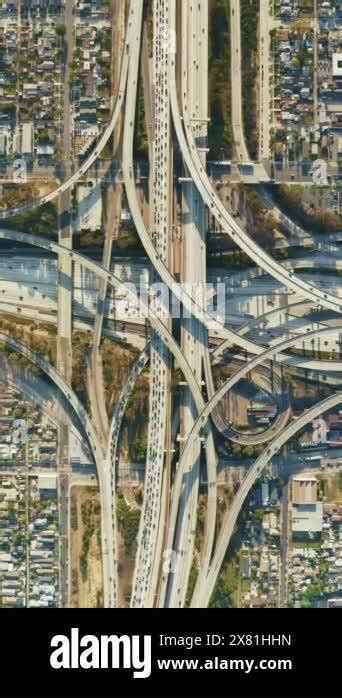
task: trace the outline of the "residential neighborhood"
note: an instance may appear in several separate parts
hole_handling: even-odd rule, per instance
[[[19,16],[16,1],[2,3],[0,14],[0,173],[4,176],[10,173],[14,160],[23,159],[28,172],[34,171],[39,177],[39,169],[53,181],[59,173],[59,164],[64,160],[64,129],[68,128],[71,134],[72,160],[75,166],[80,158],[84,157],[101,133],[109,118],[111,105],[111,39],[110,8],[107,2],[76,3],[73,8],[73,27],[71,32],[66,30],[64,13],[66,0],[49,3],[44,1],[28,2],[21,0]],[[71,111],[65,116],[64,106]],[[70,72],[67,84],[67,67]]]
[[[273,84],[271,88],[272,100],[272,116],[271,139],[274,160],[280,168],[283,164],[300,163],[303,175],[311,175],[314,183],[324,185],[339,181],[342,143],[341,118],[342,104],[340,94],[342,71],[340,64],[341,46],[342,7],[339,2],[327,2],[317,0],[317,19],[313,17],[314,2],[303,3],[293,0],[293,2],[280,2],[275,10],[275,25],[272,30]]]

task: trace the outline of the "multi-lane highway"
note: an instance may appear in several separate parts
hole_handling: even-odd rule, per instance
[[[146,464],[145,471],[144,497],[139,528],[131,603],[131,607],[152,606],[154,602],[159,561],[157,556],[162,506],[162,494],[165,487],[164,466],[168,412],[169,370],[169,350],[158,334],[152,333],[150,352],[150,390]],[[165,265],[169,268],[169,241],[168,232],[170,225],[170,116],[167,76],[168,72],[168,59],[167,26],[165,22],[165,7],[168,0],[156,0],[153,4],[153,26],[154,34],[152,64],[152,117],[153,121],[152,162],[150,185],[150,198],[153,203],[150,212],[151,241],[157,254]],[[127,98],[136,101],[138,73],[138,55],[129,74],[129,82]],[[154,297],[151,302],[152,307],[157,316],[168,322],[163,304],[158,297]],[[132,152],[133,129],[128,123],[130,113],[126,113],[125,132],[131,140],[130,151]],[[158,275],[153,273],[153,281],[158,284]]]
[[[284,270],[282,266],[262,249],[240,226],[223,205],[214,187],[210,181],[204,169],[198,154],[189,116],[187,93],[182,92],[183,109],[181,117],[178,101],[176,83],[175,60],[171,60],[170,69],[170,90],[172,111],[177,138],[185,161],[190,174],[210,212],[215,218],[219,225],[239,247],[250,258],[260,267],[292,291],[298,293],[305,299],[310,299],[320,304],[324,307],[342,312],[342,305],[339,299],[302,280],[290,271]],[[174,0],[170,0],[170,4],[174,4]],[[185,127],[183,131],[183,122]]]
[[[259,119],[260,124],[259,149],[259,157],[260,161],[267,160],[270,156],[270,128],[271,122],[270,99],[270,57],[271,41],[270,32],[271,28],[270,23],[270,12],[269,3],[260,1],[260,20],[259,25],[260,29],[259,46]]]
[[[331,384],[342,367],[336,348],[342,328],[339,319],[342,308],[337,276],[341,268],[336,248],[318,259],[334,276],[334,281],[321,277],[321,288],[312,283],[317,263],[313,256],[281,264],[255,242],[225,207],[206,171],[208,120],[208,0],[152,0],[153,33],[152,58],[148,58],[148,32],[143,0],[130,1],[116,97],[110,120],[90,156],[76,172],[67,171],[65,181],[40,200],[0,214],[2,219],[60,197],[61,209],[70,207],[70,189],[96,162],[118,123],[123,108],[122,173],[132,220],[149,262],[112,264],[112,233],[119,230],[122,191],[110,188],[107,227],[101,264],[73,249],[70,221],[60,220],[59,243],[16,231],[0,229],[0,239],[24,244],[22,267],[15,248],[13,261],[0,284],[0,309],[9,312],[11,308],[24,316],[46,318],[57,324],[58,371],[29,349],[0,332],[0,339],[38,365],[63,395],[85,438],[98,472],[101,500],[101,528],[105,607],[121,605],[116,504],[120,430],[125,409],[140,374],[150,361],[150,390],[144,489],[130,602],[131,607],[184,607],[192,563],[197,559],[199,571],[191,606],[208,605],[241,507],[263,469],[282,446],[315,417],[342,401],[341,392],[323,401],[288,424],[291,411],[278,364],[314,371],[328,371]],[[230,294],[235,296],[234,311],[220,319],[207,311],[206,209],[219,226],[258,267],[236,278],[229,274]],[[146,339],[146,320],[150,339],[127,376],[109,421],[105,407],[100,349],[104,318],[125,321],[121,331],[128,337],[128,319]],[[279,413],[273,425],[260,434],[239,434],[220,412],[220,402],[247,375],[264,389],[279,393]],[[217,462],[214,426],[225,438],[248,444],[265,443],[264,451],[249,470],[223,519],[221,530],[215,538],[217,519]],[[236,158],[243,162],[249,159],[243,128],[242,103],[240,3],[230,0],[231,74],[233,82],[232,117]],[[134,146],[139,70],[143,69],[150,161],[148,202],[150,223],[147,227],[135,181]],[[91,418],[70,387],[72,329],[95,318],[93,347],[88,376]],[[260,161],[269,156],[269,26],[268,3],[261,3],[260,28]],[[260,295],[272,294],[277,283],[277,292],[287,299],[246,322],[239,299],[258,291],[257,284],[262,284]],[[200,554],[195,549],[200,472],[206,466],[207,495],[206,521]],[[331,339],[330,352],[336,360],[285,354],[292,348],[302,349],[328,335]],[[213,365],[227,350],[231,350],[233,374],[216,389],[213,377]],[[43,265],[32,260],[25,253],[29,245],[49,253]],[[170,394],[171,378],[181,371],[179,405]],[[165,571],[162,562],[165,548],[176,553],[176,567]],[[183,317],[170,318],[170,298],[182,305]],[[311,309],[325,309],[328,317],[315,320]],[[171,461],[177,439],[179,450],[178,463]],[[121,310],[114,307],[113,291],[120,300]],[[210,353],[209,340],[222,341]],[[143,287],[139,284],[142,267],[144,271]],[[260,270],[271,279],[259,279]],[[143,33],[145,37],[142,66],[141,62]]]
[[[182,3],[181,87],[188,92],[191,109],[191,117],[197,145],[204,166],[206,161],[207,125],[207,101],[208,69],[206,57],[208,50],[208,2],[199,2]],[[162,581],[159,605],[163,602],[167,606],[184,606],[194,551],[200,467],[201,443],[194,444],[191,468],[185,473],[175,530],[168,530],[169,544],[173,533],[172,547],[177,551],[178,561],[177,566],[166,582],[166,576]],[[182,184],[182,281],[199,289],[198,304],[205,309],[206,299],[203,291],[206,281],[206,256],[205,249],[206,229],[205,208],[193,183],[185,181]],[[183,319],[181,342],[182,350],[190,364],[200,386],[202,377],[204,358],[207,354],[208,334],[202,324],[195,318]],[[183,388],[180,425],[180,437],[183,442],[190,433],[196,417],[196,407],[187,388]],[[213,434],[209,432],[206,447],[206,456],[212,467],[216,472],[216,458]],[[210,516],[216,519],[216,495],[214,489],[210,501]],[[176,474],[180,480],[181,470]],[[174,492],[172,506],[175,507]],[[189,61],[189,75],[186,69]]]
[[[240,0],[231,0],[230,5],[230,31],[231,53],[231,61],[232,109],[232,126],[234,138],[234,143],[237,159],[242,162],[249,163],[250,159],[246,143],[243,122],[242,99],[242,86],[241,63],[242,59],[241,52],[241,27]]]

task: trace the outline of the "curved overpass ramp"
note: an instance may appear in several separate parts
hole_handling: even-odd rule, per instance
[[[180,472],[184,472],[186,468],[191,467],[191,455],[193,447],[193,443],[200,438],[205,439],[207,420],[226,393],[252,370],[262,362],[273,357],[278,358],[278,352],[292,347],[298,342],[298,338],[292,338],[279,343],[276,347],[272,347],[264,351],[261,356],[255,357],[242,367],[230,378],[224,383],[205,406],[194,425],[185,445],[180,459],[179,468]],[[203,576],[206,576],[210,557],[210,553],[206,550],[206,556],[203,560],[200,570],[199,579]],[[336,328],[324,328],[311,332],[312,336],[317,335],[323,335],[336,330]],[[181,482],[178,482],[176,473],[173,496],[177,499],[180,493]],[[177,515],[177,511],[171,510],[170,525],[171,531],[174,524],[174,519]],[[210,480],[208,483],[209,491],[213,484]]]
[[[186,91],[182,88],[182,97],[183,113],[181,118],[179,108],[176,81],[175,55],[170,62],[170,69],[169,80],[170,84],[171,106],[176,134],[184,160],[190,174],[210,212],[221,227],[242,250],[260,267],[286,287],[299,294],[305,299],[311,300],[325,307],[342,313],[342,304],[341,299],[322,291],[317,287],[306,282],[294,275],[292,271],[285,270],[280,264],[269,255],[244,231],[230,214],[224,206],[211,183],[199,157],[192,130],[189,114]],[[170,0],[169,7],[169,15],[170,29],[176,31],[176,5],[175,0]],[[183,129],[183,122],[185,129],[185,135]],[[185,83],[185,75],[182,79]]]
[[[215,553],[206,576],[199,575],[191,604],[192,608],[200,608],[208,606],[225,554],[228,545],[232,536],[237,519],[246,498],[263,470],[272,458],[287,441],[294,437],[297,432],[318,417],[342,402],[342,391],[322,401],[304,413],[282,431],[274,440],[269,447],[255,462],[247,474],[234,498],[232,505],[224,520],[219,537]]]
[[[133,33],[136,28],[136,23],[143,4],[143,0],[131,0],[129,9],[124,52],[122,57],[119,86],[111,118],[97,144],[93,151],[77,171],[50,193],[38,199],[18,207],[4,211],[0,211],[0,219],[6,219],[50,202],[69,189],[87,172],[96,161],[109,140],[116,126],[124,100],[127,81],[129,61],[129,49],[132,39]]]
[[[114,544],[113,528],[110,514],[112,505],[110,498],[110,487],[108,487],[108,477],[109,473],[103,461],[99,442],[88,413],[80,402],[75,393],[51,364],[38,354],[17,340],[0,331],[0,342],[11,348],[25,357],[44,372],[61,392],[76,415],[86,434],[97,469],[100,488],[102,511],[101,523],[103,568],[104,574],[104,602],[106,607],[112,607],[116,605],[117,584],[115,582],[116,577],[115,560],[116,555]]]

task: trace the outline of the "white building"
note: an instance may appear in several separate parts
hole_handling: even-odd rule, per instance
[[[323,515],[323,506],[322,502],[317,502],[310,504],[292,504],[292,531],[294,534],[299,533],[317,533],[322,531]]]
[[[33,151],[33,126],[31,122],[26,122],[22,124],[21,141],[21,146],[20,151],[23,156],[31,156]]]
[[[332,58],[333,66],[333,77],[336,78],[342,78],[342,53],[334,53]]]
[[[78,210],[78,216],[76,224],[77,231],[86,230],[94,231],[102,227],[102,200],[101,185],[93,182],[91,188],[80,184],[77,188]]]
[[[263,482],[262,485],[262,504],[263,506],[267,506],[269,503],[269,486],[268,482]]]

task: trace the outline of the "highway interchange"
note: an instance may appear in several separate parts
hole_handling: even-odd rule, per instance
[[[285,353],[305,340],[342,332],[342,323],[323,321],[313,329],[305,327],[292,331],[289,326],[267,345],[257,326],[282,308],[277,308],[232,328],[209,313],[206,306],[206,208],[221,228],[267,277],[286,290],[289,300],[283,311],[295,306],[333,311],[338,319],[342,309],[342,298],[332,289],[321,288],[294,271],[302,269],[300,263],[279,263],[252,239],[225,207],[206,171],[206,151],[208,120],[208,0],[153,0],[153,54],[145,82],[152,81],[150,97],[153,127],[149,129],[150,175],[149,187],[150,225],[144,222],[134,178],[134,129],[145,14],[143,0],[130,0],[118,88],[110,120],[89,158],[50,194],[19,208],[0,211],[0,239],[16,245],[24,244],[56,256],[72,278],[71,286],[64,288],[75,328],[85,315],[94,320],[94,354],[90,381],[100,399],[96,384],[98,349],[104,330],[103,322],[112,312],[107,289],[114,289],[124,304],[123,317],[126,321],[129,307],[139,335],[143,335],[146,318],[151,326],[151,338],[130,370],[108,425],[99,426],[103,405],[99,405],[97,420],[88,414],[70,387],[70,372],[55,368],[16,340],[0,332],[0,339],[40,368],[63,395],[83,431],[96,467],[100,486],[104,598],[105,608],[120,606],[119,551],[116,499],[117,470],[120,429],[127,402],[141,373],[149,363],[150,386],[149,415],[144,489],[130,607],[184,607],[194,555],[201,462],[206,461],[208,493],[205,531],[198,576],[191,604],[194,608],[208,605],[239,513],[252,487],[274,454],[305,425],[342,401],[342,393],[337,392],[292,421],[286,399],[275,423],[260,436],[241,439],[217,410],[221,400],[240,380],[255,370],[256,382],[270,383],[269,361],[313,371],[341,372],[341,361],[299,357]],[[134,224],[149,264],[143,271],[154,292],[140,295],[132,285],[142,270],[129,262],[129,279],[112,267],[110,245],[101,264],[75,250],[60,237],[59,243],[22,232],[6,229],[6,219],[55,199],[69,191],[97,161],[123,114],[122,172],[126,195]],[[216,432],[243,443],[265,443],[263,452],[248,471],[226,515],[215,545],[217,497],[217,473]],[[60,298],[51,280],[55,272],[54,261],[46,257],[46,279],[40,281],[41,268],[30,294],[22,290],[26,279],[20,279],[21,297],[11,296],[12,291],[0,295],[0,309],[8,313],[15,307],[25,317],[53,316],[59,339],[67,334]],[[232,73],[237,75],[236,97],[233,101],[233,130],[239,160],[248,161],[241,114],[241,51],[239,25],[239,2],[231,1],[232,39]],[[172,474],[170,453],[172,449],[170,383],[174,366],[182,372],[178,435],[181,453]],[[233,347],[238,361],[242,351],[247,360],[217,389],[211,372],[215,361]],[[154,290],[160,282],[186,311],[178,332],[162,298]],[[181,200],[181,270],[174,271],[175,200]],[[162,562],[165,549],[177,551],[177,563],[174,570],[165,570]],[[178,149],[182,163],[176,178],[173,173],[173,150]],[[203,291],[195,296],[192,284],[197,284]],[[338,270],[338,259],[330,257],[332,267]],[[209,352],[209,341],[217,343]],[[264,135],[261,152],[266,148]]]

